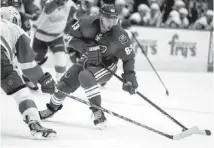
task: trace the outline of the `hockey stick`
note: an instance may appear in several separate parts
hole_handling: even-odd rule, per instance
[[[90,106],[91,106],[97,109],[102,110],[102,111],[112,115],[128,122],[144,128],[155,133],[163,136],[170,139],[174,140],[178,140],[183,139],[189,136],[190,136],[198,131],[198,129],[199,128],[195,127],[192,128],[175,135],[170,135],[160,131],[148,126],[133,120],[124,116],[120,115],[119,114],[112,111],[106,109],[102,107],[100,107],[84,100],[74,96],[70,95],[67,94],[61,91],[63,94],[72,99],[87,105]]]
[[[143,48],[137,39],[134,33],[132,32],[131,32],[134,38],[138,45],[141,49],[142,51],[149,63],[152,68],[160,81],[164,87],[166,91],[166,95],[169,96],[169,92],[167,88],[159,75],[156,70],[154,66],[153,65],[144,51]]]
[[[182,131],[186,132],[183,134],[187,136],[191,134],[198,134],[210,136],[211,135],[211,131],[206,129],[204,130],[198,130],[200,129],[196,126],[193,127],[188,129],[187,127],[186,127],[170,115],[165,111],[158,106],[154,103],[141,93],[138,91],[136,91],[136,95],[137,94],[147,102],[154,107],[159,111],[170,119],[175,123],[181,127],[182,127]],[[124,82],[123,79],[114,72],[109,69],[108,67],[103,64],[102,64],[106,69],[118,79],[122,82]],[[179,135],[178,137],[180,137]]]
[[[189,136],[193,134],[197,134],[208,135],[208,136],[212,134],[211,133],[209,130],[198,130],[200,129],[196,126],[188,129],[188,128],[183,125],[167,113],[158,106],[151,101],[146,97],[143,95],[138,91],[136,93],[142,98],[158,110],[174,122],[178,125],[183,128],[182,133],[174,136],[173,138],[176,139],[181,139],[179,138],[183,139],[180,137],[184,137],[182,138]],[[105,64],[102,63],[100,64],[104,67],[112,74],[122,82],[123,82],[123,79],[120,77],[114,72],[109,69]],[[83,54],[82,52],[76,49],[76,51],[78,51]],[[162,135],[165,133],[160,132],[162,133],[158,133]],[[144,128],[146,128],[146,127],[144,125]],[[148,129],[151,127],[149,127],[147,128]],[[157,132],[159,132],[158,130]]]

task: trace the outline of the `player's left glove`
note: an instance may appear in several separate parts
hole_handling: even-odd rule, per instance
[[[41,89],[43,93],[50,93],[51,94],[55,92],[55,83],[50,73],[46,72],[40,79],[38,82],[41,84]]]
[[[126,91],[130,93],[131,94],[135,94],[136,90],[138,86],[137,80],[136,79],[135,72],[129,72],[127,73],[123,73],[122,75],[123,81],[124,79],[123,87],[122,87],[124,91]]]

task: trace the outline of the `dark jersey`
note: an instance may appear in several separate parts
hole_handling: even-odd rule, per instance
[[[21,20],[21,28],[26,32],[30,31],[31,30],[31,26],[29,18],[22,12],[20,12]]]
[[[103,62],[108,64],[109,61],[113,62],[117,62],[120,58],[123,62],[123,66],[124,72],[127,72],[134,71],[134,59],[135,55],[129,38],[128,35],[124,29],[119,25],[115,26],[109,31],[105,33],[101,33],[100,29],[100,25],[99,18],[92,16],[91,17],[87,16],[87,17],[81,19],[75,23],[73,24],[69,24],[66,28],[64,33],[68,34],[73,37],[69,43],[73,48],[82,51],[80,52],[85,52],[85,47],[99,45],[106,49],[102,52]]]

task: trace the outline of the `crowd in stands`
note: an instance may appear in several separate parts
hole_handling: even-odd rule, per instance
[[[210,0],[100,0],[73,0],[78,4],[85,3],[85,6],[90,8],[91,14],[97,14],[100,6],[104,3],[114,3],[119,14],[123,27],[127,27],[134,24],[136,25],[156,27],[178,28],[187,29],[192,29],[209,30],[213,29],[213,14],[214,14],[212,6],[214,1]]]
[[[118,11],[121,23],[124,28],[128,28],[132,25],[137,25],[149,27],[153,27],[176,28],[186,29],[205,30],[213,30],[213,14],[214,16],[213,7],[213,0],[73,0],[77,5],[81,11],[77,13],[80,17],[83,13],[87,15],[97,15],[99,12],[99,7],[106,3],[111,3],[115,4],[116,10]],[[38,17],[38,13],[31,13],[34,9],[33,5],[28,5],[28,3],[34,3],[35,1],[39,2],[41,9],[48,0],[2,0],[1,3],[2,6],[9,1],[23,2],[24,6],[26,6],[25,11],[30,19]]]

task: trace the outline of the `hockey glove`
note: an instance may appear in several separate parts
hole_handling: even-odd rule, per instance
[[[102,58],[100,46],[92,46],[94,47],[90,47],[86,49],[87,51],[87,58],[88,56],[87,62],[87,66],[96,66],[100,65],[101,61],[102,63]]]
[[[38,82],[41,84],[41,89],[43,93],[50,93],[51,94],[55,92],[55,83],[50,73],[46,72],[40,79]]]
[[[123,73],[122,75],[123,81],[124,79],[123,87],[122,87],[124,91],[126,91],[130,93],[131,94],[135,94],[136,90],[136,89],[138,86],[137,80],[136,79],[135,72],[131,72],[127,73]]]

